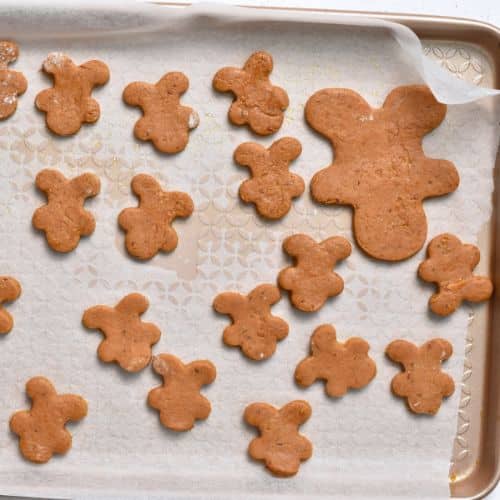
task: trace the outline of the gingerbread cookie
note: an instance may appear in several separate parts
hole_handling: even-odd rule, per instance
[[[318,311],[324,304],[328,297],[336,296],[343,291],[344,283],[341,277],[332,270],[338,261],[347,258],[351,252],[351,245],[345,238],[338,236],[329,238],[317,244],[311,237],[304,234],[296,234],[285,239],[283,243],[283,250],[295,259],[295,264],[282,270],[279,274],[278,281],[280,287],[290,292],[290,298],[292,303],[296,308],[306,312]]]
[[[316,328],[311,337],[310,347],[311,355],[300,362],[295,371],[295,379],[300,386],[308,387],[318,379],[322,379],[326,381],[325,389],[327,394],[332,397],[338,397],[342,396],[351,388],[359,389],[367,385],[376,375],[376,366],[373,360],[368,356],[369,344],[361,338],[353,337],[342,343],[337,341],[335,327],[325,324]]]
[[[421,249],[425,242],[427,231],[427,223],[422,201],[426,198],[444,195],[455,190],[459,183],[459,175],[453,164],[446,160],[426,158],[422,148],[422,137],[437,127],[445,119],[446,105],[437,102],[428,87],[420,85],[396,87],[387,97],[381,109],[374,109],[355,91],[344,89],[322,89],[308,99],[305,110],[306,120],[312,128],[329,139],[335,151],[335,160],[333,164],[315,174],[311,182],[311,194],[318,202],[328,204],[347,204],[354,208],[353,226],[357,242],[365,252],[376,259],[395,261],[406,259]]]
[[[243,182],[240,187],[239,192],[240,198],[247,203],[254,203],[259,214],[270,219],[278,219],[287,214],[291,207],[292,199],[301,195],[304,191],[305,187],[303,179],[299,176],[289,172],[289,163],[300,155],[302,148],[299,141],[290,137],[285,137],[275,142],[267,149],[259,144],[250,142],[241,144],[234,152],[234,158],[235,162],[250,169],[252,178]]]
[[[269,76],[273,68],[273,60],[270,54],[261,51],[253,53],[245,63],[243,68],[227,67],[223,68],[216,73],[213,80],[214,89],[221,92],[232,92],[235,96],[228,113],[229,120],[236,125],[248,124],[253,131],[260,135],[268,135],[276,132],[282,125],[285,111],[289,104],[288,94],[281,88],[271,84]]]
[[[5,276],[0,276],[0,334],[6,334],[11,331],[14,323],[12,316],[3,306],[3,302],[11,302],[17,299],[21,293],[21,286],[17,280],[11,277]]]
[[[258,286],[246,296],[235,292],[225,292],[220,294],[214,299],[213,306],[218,313],[230,315],[233,323],[224,329],[223,340],[226,345],[240,347],[242,352],[249,358],[255,360],[267,359],[275,352],[277,341],[284,339],[288,334],[288,324],[282,319],[271,314],[271,306],[280,300],[280,291],[276,286],[269,284],[264,284]]]
[[[54,83],[52,88],[41,91],[36,97],[35,104],[38,109],[46,113],[46,125],[54,133],[61,136],[75,135],[80,129],[83,123],[94,123],[100,118],[100,104],[90,96],[95,86],[101,86],[107,83],[109,79],[109,70],[106,64],[97,60],[88,61],[79,66],[75,65],[69,56],[61,53],[50,53],[43,63],[44,72],[53,76]]]
[[[163,385],[152,389],[148,395],[148,404],[160,412],[160,422],[166,427],[175,431],[187,431],[193,428],[195,421],[207,419],[211,411],[210,401],[200,394],[201,387],[212,383],[216,377],[216,368],[209,360],[200,360],[185,364],[173,355],[161,354],[153,358],[153,370],[163,377]]]
[[[43,377],[39,376],[30,379],[26,385],[26,391],[32,402],[31,409],[18,411],[11,416],[10,423],[10,430],[19,436],[19,447],[22,454],[26,459],[36,463],[45,463],[49,461],[53,454],[65,454],[72,446],[72,436],[65,427],[67,422],[82,420],[87,414],[87,403],[81,396],[70,394],[58,394],[50,381]]]
[[[133,131],[137,139],[144,141],[151,141],[159,151],[167,153],[177,153],[185,149],[189,138],[189,131],[197,127],[199,123],[199,116],[193,109],[180,104],[180,96],[186,92],[189,86],[189,79],[181,72],[166,73],[155,85],[144,82],[133,82],[126,87],[123,93],[123,98],[127,105],[141,107],[144,116],[138,120]]]
[[[159,183],[151,176],[144,174],[139,174],[132,179],[131,186],[133,192],[139,199],[139,206],[135,208],[126,208],[119,214],[118,223],[126,233],[125,245],[129,254],[141,260],[152,259],[159,251],[170,252],[176,248],[178,241],[178,235],[171,225],[176,217],[189,217],[194,209],[193,202],[187,194],[180,192],[171,192],[163,191]]]
[[[0,121],[10,117],[16,111],[17,107],[18,96],[22,95],[27,90],[27,80],[21,72],[8,69],[8,65],[14,62],[17,58],[19,54],[19,48],[14,42],[8,41],[0,41]]]
[[[35,228],[45,232],[46,238],[49,245],[53,250],[64,253],[70,252],[78,245],[81,236],[87,236],[93,233],[95,226],[95,220],[92,214],[83,208],[85,199],[96,196],[100,191],[100,182],[98,177],[90,173],[86,173],[69,180],[56,170],[44,169],[37,174],[35,182],[38,189],[46,194],[47,204],[37,209],[34,213],[32,223]]]
[[[436,414],[440,407],[443,398],[451,396],[454,391],[454,382],[450,376],[441,371],[441,362],[447,360],[452,354],[452,345],[444,339],[435,338],[418,347],[412,343],[404,340],[397,340],[390,343],[386,349],[386,354],[390,359],[403,365],[404,371],[393,378],[391,387],[394,394],[407,399],[407,403],[410,409],[416,413]]]
[[[100,330],[106,338],[100,344],[97,352],[100,359],[105,363],[116,362],[123,369],[130,372],[140,371],[148,365],[152,357],[151,346],[157,343],[161,334],[159,329],[155,324],[143,322],[139,317],[149,308],[149,303],[146,297],[138,293],[133,293],[126,296],[114,307],[100,305],[89,308],[84,313],[82,321],[87,328]]]
[[[310,405],[305,401],[295,400],[278,409],[266,403],[254,403],[246,407],[244,414],[244,420],[250,425],[258,428],[260,432],[260,437],[253,439],[249,445],[248,452],[253,459],[263,461],[268,469],[275,475],[279,477],[287,477],[295,475],[298,471],[301,462],[309,459],[312,455],[312,445],[310,441],[298,432],[298,427],[308,420],[312,411]]]
[[[461,304],[463,300],[474,302],[481,302],[489,299],[493,292],[493,286],[490,278],[472,275],[474,268],[478,265],[480,258],[480,251],[476,246],[469,244],[463,244],[455,235],[445,233],[433,238],[427,248],[427,260],[421,263],[418,269],[418,274],[424,281],[437,283],[438,292],[432,295],[429,301],[430,309],[435,313],[442,316],[446,316],[454,312]]]

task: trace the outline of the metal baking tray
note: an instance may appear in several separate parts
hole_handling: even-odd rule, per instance
[[[452,497],[473,499],[482,498],[495,488],[500,479],[500,372],[497,368],[500,362],[500,339],[497,333],[500,328],[500,296],[497,292],[490,303],[489,307],[471,317],[466,340],[466,348],[456,435],[450,462],[450,491]],[[312,9],[291,8],[287,10],[327,12],[348,16],[353,15],[382,19],[402,24],[413,30],[421,40],[425,55],[437,61],[444,68],[458,77],[478,85],[500,89],[500,29],[490,24],[469,19],[435,16],[374,12],[339,11],[328,9]],[[498,291],[500,285],[500,267],[497,263],[497,248],[500,243],[500,222],[496,216],[500,203],[498,170],[500,166],[500,150],[497,155],[494,177],[495,181],[492,217],[488,227],[483,228],[479,243],[482,257]]]
[[[495,488],[500,478],[500,371],[498,367],[500,363],[500,294],[496,293],[490,303],[489,307],[471,317],[466,340],[466,348],[456,435],[450,462],[450,491],[452,497],[473,499],[482,498]],[[490,24],[469,19],[390,13],[339,11],[327,10],[342,15],[357,15],[379,18],[405,25],[414,31],[421,40],[425,55],[437,61],[443,67],[460,78],[482,86],[500,89],[500,29]],[[500,287],[500,266],[497,261],[497,249],[500,244],[500,222],[496,216],[500,206],[500,181],[498,175],[500,164],[500,150],[497,155],[494,177],[495,181],[492,217],[488,227],[483,228],[479,241],[480,251],[498,291]]]

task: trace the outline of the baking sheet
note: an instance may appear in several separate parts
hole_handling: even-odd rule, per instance
[[[456,354],[445,367],[458,383],[463,369],[464,340],[470,315],[487,305],[462,309],[450,318],[440,321],[427,314],[427,300],[432,289],[419,283],[414,272],[424,252],[404,263],[388,264],[373,262],[355,247],[352,256],[337,268],[347,284],[344,292],[313,316],[296,312],[284,298],[273,310],[290,323],[290,333],[269,361],[256,365],[221,343],[221,333],[228,320],[211,312],[211,301],[218,292],[231,289],[247,292],[260,282],[274,282],[278,271],[288,263],[280,250],[283,237],[301,230],[319,239],[340,233],[352,241],[350,209],[343,207],[322,207],[312,203],[307,192],[295,203],[292,212],[280,223],[262,223],[251,207],[239,203],[236,190],[248,172],[232,163],[232,151],[243,141],[254,140],[267,145],[286,134],[299,138],[304,151],[292,168],[306,180],[331,161],[331,147],[303,123],[303,105],[314,91],[331,86],[353,88],[376,106],[394,86],[421,81],[421,76],[389,31],[337,26],[306,24],[271,21],[226,11],[223,17],[202,15],[198,9],[177,13],[175,21],[158,26],[111,34],[76,37],[60,36],[49,10],[35,9],[30,16],[17,17],[11,7],[0,15],[1,30],[16,29],[22,50],[16,69],[24,71],[30,85],[14,117],[0,126],[0,232],[2,236],[1,273],[16,276],[24,286],[22,298],[9,307],[17,319],[14,331],[1,340],[4,372],[0,403],[0,420],[6,423],[13,410],[25,407],[24,382],[37,373],[50,377],[59,390],[81,393],[89,402],[89,417],[71,428],[75,443],[70,453],[41,467],[24,462],[18,454],[15,436],[0,432],[0,482],[2,492],[43,496],[138,492],[173,496],[313,495],[447,497],[449,460],[456,424],[458,389],[433,419],[409,415],[402,401],[390,395],[390,380],[399,368],[384,359],[384,347],[397,336],[420,343],[435,335],[452,340]],[[149,369],[131,376],[98,361],[95,352],[101,335],[84,329],[79,323],[84,309],[98,303],[113,304],[132,290],[146,294],[152,303],[144,319],[155,322],[164,332],[153,353],[171,352],[186,360],[209,358],[218,366],[218,380],[204,392],[214,406],[210,418],[189,433],[177,435],[163,429],[145,401],[149,389],[160,382]],[[492,171],[499,133],[490,101],[484,100],[450,108],[445,122],[423,141],[427,155],[453,160],[461,175],[461,185],[455,194],[425,202],[430,238],[442,231],[451,231],[472,243],[491,216]],[[67,51],[78,63],[96,57],[109,64],[111,83],[94,93],[101,104],[101,120],[70,139],[55,138],[44,129],[43,117],[33,109],[34,96],[50,82],[38,69],[48,51]],[[151,263],[135,263],[123,252],[123,238],[115,221],[120,209],[137,203],[128,190],[131,177],[140,171],[154,174],[167,188],[184,190],[192,196],[197,211],[189,220],[176,222],[180,243],[174,254],[157,256]],[[97,218],[96,232],[68,256],[53,255],[30,225],[32,212],[44,199],[33,189],[36,172],[48,166],[60,169],[67,176],[93,170],[102,180],[102,194],[87,204]],[[186,72],[192,85],[182,101],[198,111],[201,121],[184,152],[174,157],[158,155],[151,146],[132,139],[132,128],[140,112],[124,106],[120,97],[124,86],[134,80],[155,81],[171,69]],[[231,127],[225,119],[230,98],[211,91],[211,76],[222,66],[239,65],[256,49],[270,50],[275,60],[273,82],[286,88],[291,102],[282,129],[272,138],[255,138],[246,129]],[[295,398],[307,399],[314,413],[302,431],[314,442],[313,458],[302,465],[298,477],[286,480],[272,478],[246,456],[246,448],[254,433],[241,422],[245,405],[259,400],[281,405]],[[310,332],[325,321],[335,324],[340,339],[359,334],[369,342],[378,368],[377,378],[365,389],[335,401],[326,398],[319,383],[304,392],[293,384],[294,365],[307,353]],[[106,22],[92,10],[81,10],[77,27]],[[33,39],[33,30],[17,30],[16,19],[26,26],[42,25],[45,39]]]

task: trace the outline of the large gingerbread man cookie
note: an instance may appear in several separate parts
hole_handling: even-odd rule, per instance
[[[346,89],[323,89],[311,96],[306,104],[305,115],[307,121],[312,128],[329,139],[335,151],[335,160],[333,164],[315,174],[311,182],[311,193],[319,203],[351,205],[354,209],[354,231],[357,242],[366,253],[377,259],[395,261],[406,259],[420,250],[425,242],[427,231],[427,223],[422,201],[426,198],[444,195],[453,191],[459,186],[459,176],[452,162],[440,159],[432,159],[425,156],[422,147],[423,136],[437,127],[445,118],[446,106],[436,101],[429,88],[421,85],[399,87],[390,92],[381,108],[375,110],[356,92]]]
[[[46,113],[46,123],[48,128],[57,135],[66,136],[75,134],[79,131],[83,123],[93,123],[97,121],[100,115],[100,107],[97,101],[91,97],[93,88],[107,83],[109,79],[109,70],[106,64],[97,60],[88,61],[79,66],[75,65],[69,56],[61,53],[50,53],[43,63],[43,69],[45,73],[52,75],[54,81],[53,88],[43,90],[36,97],[35,103],[37,108]]]
[[[129,254],[141,260],[152,259],[159,251],[170,252],[177,247],[178,237],[172,223],[176,217],[189,217],[194,209],[193,201],[186,193],[173,191],[169,192],[162,190],[160,184],[152,177],[146,174],[138,174],[132,179],[131,186],[134,193],[139,199],[139,207],[125,208],[119,215],[118,222],[121,228],[126,232],[125,245]]]
[[[189,131],[197,127],[199,123],[199,116],[192,108],[180,105],[180,96],[186,92],[189,86],[189,79],[182,72],[173,72],[165,74],[156,84],[142,82],[133,82],[126,87],[123,93],[123,98],[126,103],[132,106],[137,106],[141,108],[144,116],[137,121],[133,132],[137,138],[144,141],[151,141],[158,150],[167,153],[177,153],[184,150],[188,142]]]
[[[476,246],[469,244],[462,244],[458,238],[451,234],[441,234],[430,241],[427,250],[427,259],[421,263],[418,269],[418,274],[424,281],[437,283],[438,292],[432,295],[429,301],[429,307],[435,313],[442,316],[446,316],[454,312],[464,300],[472,302],[481,302],[489,299],[493,292],[493,286],[491,280],[487,277],[473,275],[474,268],[478,265],[480,258],[480,251]]]
[[[17,106],[18,96],[23,94],[27,88],[27,81],[23,74],[17,71],[8,69],[8,65],[12,63],[17,59],[19,52],[18,46],[14,42],[8,41],[0,41],[0,121],[9,117],[16,111]]]
[[[225,67],[217,72],[213,80],[213,87],[219,92],[232,92],[235,97],[228,113],[229,120],[236,125],[247,125],[258,135],[268,135],[274,133],[281,127],[284,117],[284,112],[289,104],[288,95],[283,89],[272,84],[269,78],[273,68],[273,58],[266,52],[260,51],[252,54],[245,63],[242,69],[233,67]]]

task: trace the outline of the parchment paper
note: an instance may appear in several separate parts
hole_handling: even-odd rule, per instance
[[[304,497],[447,497],[449,460],[455,428],[465,334],[470,314],[487,306],[465,307],[443,321],[428,315],[427,300],[433,289],[417,281],[416,268],[425,251],[402,263],[386,264],[370,260],[358,249],[336,270],[345,278],[345,291],[315,314],[304,315],[291,308],[286,295],[273,310],[290,323],[290,332],[270,360],[256,365],[222,344],[221,335],[229,320],[212,312],[211,303],[216,294],[229,289],[246,293],[259,283],[274,282],[278,271],[288,263],[280,248],[284,236],[303,231],[318,239],[337,234],[351,239],[351,211],[346,207],[319,207],[305,192],[284,220],[274,223],[260,221],[253,208],[238,202],[237,187],[249,173],[232,162],[232,153],[239,143],[252,139],[266,145],[287,134],[301,140],[304,152],[291,168],[308,182],[314,173],[331,162],[331,147],[304,124],[303,107],[310,94],[324,87],[351,87],[374,105],[380,105],[393,86],[421,82],[423,73],[436,89],[436,84],[387,28],[332,26],[328,17],[300,14],[303,22],[275,20],[279,14],[202,6],[174,12],[164,7],[141,7],[142,18],[135,7],[120,8],[114,18],[106,5],[62,10],[21,5],[0,8],[1,36],[15,36],[22,49],[15,68],[24,72],[30,84],[15,116],[0,125],[0,273],[15,276],[23,285],[23,296],[9,308],[16,320],[15,329],[1,340],[0,443],[0,493],[40,496],[155,495],[166,497]],[[186,361],[208,357],[218,368],[217,380],[203,392],[212,401],[213,413],[189,433],[173,434],[160,426],[157,413],[146,406],[147,392],[161,381],[148,368],[136,375],[124,374],[118,367],[101,363],[95,353],[102,336],[81,326],[82,311],[93,304],[113,304],[133,290],[145,294],[152,304],[143,319],[157,323],[163,334],[153,353],[172,352]],[[473,244],[491,214],[492,172],[499,133],[490,99],[471,100],[478,95],[440,75],[450,92],[444,100],[469,103],[450,106],[444,123],[423,141],[427,155],[453,160],[461,176],[460,187],[454,194],[425,202],[430,238],[446,230]],[[69,453],[42,466],[30,465],[19,456],[16,437],[8,432],[8,419],[13,411],[27,406],[23,384],[38,373],[49,377],[61,392],[77,392],[89,401],[89,417],[71,428],[74,445]],[[111,73],[110,83],[94,93],[101,105],[101,118],[95,126],[85,126],[75,138],[59,139],[46,131],[43,118],[32,106],[36,94],[51,83],[39,69],[48,51],[66,51],[79,63],[95,57],[108,63]],[[130,192],[130,179],[140,171],[155,175],[167,188],[189,192],[197,209],[190,219],[175,223],[180,243],[174,254],[160,255],[148,263],[136,263],[126,255],[116,217],[122,208],[137,204]],[[70,177],[89,170],[101,177],[102,193],[86,205],[97,217],[96,232],[69,255],[55,255],[31,226],[32,213],[45,199],[34,189],[34,175],[44,167],[55,167]],[[247,129],[229,126],[226,116],[231,97],[213,93],[210,82],[217,68],[240,64],[257,48],[271,51],[275,64],[272,81],[286,89],[291,100],[284,125],[273,138],[256,138]],[[122,103],[121,92],[128,83],[138,80],[154,82],[172,69],[185,72],[191,84],[182,101],[198,111],[201,121],[184,152],[175,156],[158,155],[150,144],[134,141],[131,131],[141,112]],[[255,433],[241,422],[245,405],[260,400],[280,406],[295,398],[307,399],[314,409],[311,419],[301,428],[314,444],[314,455],[293,479],[274,479],[246,456],[246,448]],[[457,391],[433,418],[413,416],[390,392],[390,380],[400,369],[384,358],[385,345],[399,337],[421,343],[436,335],[452,341],[456,353],[444,366],[457,382]],[[304,391],[293,383],[294,366],[306,355],[312,329],[325,322],[335,324],[340,339],[362,335],[370,344],[379,374],[368,387],[336,401],[325,397],[321,382]]]

